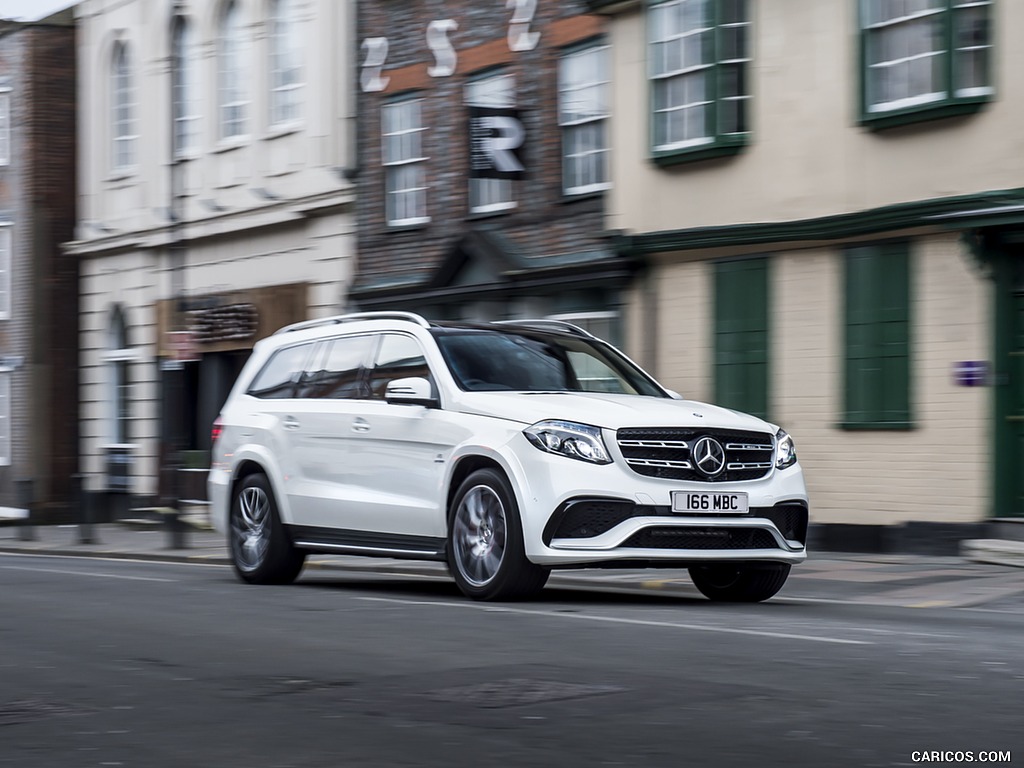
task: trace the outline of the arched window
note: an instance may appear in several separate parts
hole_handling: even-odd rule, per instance
[[[186,17],[175,17],[173,29],[173,108],[174,130],[174,151],[176,156],[186,155],[195,150],[198,143],[198,84],[197,71],[198,59],[193,25]]]
[[[234,0],[230,0],[224,7],[219,23],[218,36],[218,74],[220,125],[220,138],[225,139],[246,135],[247,112],[249,103],[246,97],[244,64],[246,44],[240,4]]]
[[[302,108],[303,68],[302,43],[297,15],[297,4],[295,0],[271,0],[270,86],[270,123],[275,126],[296,122],[301,119]]]
[[[112,164],[115,171],[130,168],[135,164],[136,141],[137,139],[135,121],[135,101],[129,47],[125,42],[119,42],[114,46],[112,62],[111,77],[113,145],[112,150]]]

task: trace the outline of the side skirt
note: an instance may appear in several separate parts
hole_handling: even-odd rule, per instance
[[[287,526],[293,542],[297,548],[326,553],[422,560],[446,561],[446,543],[444,538],[381,533],[353,530],[300,526]]]

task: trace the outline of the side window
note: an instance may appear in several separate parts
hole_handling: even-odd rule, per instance
[[[363,375],[368,357],[374,341],[373,336],[354,336],[330,340],[324,343],[325,349],[316,355],[315,363],[308,367],[300,383],[298,396],[306,398],[351,399],[362,399],[368,397],[368,392]]]
[[[268,399],[280,399],[296,397],[296,384],[312,349],[313,342],[282,348],[274,354],[257,375],[246,393],[259,398]]]
[[[369,385],[372,399],[384,399],[385,391],[388,383],[393,380],[410,377],[418,377],[431,378],[430,372],[419,342],[410,336],[395,334],[385,334],[382,338],[374,367],[371,373]]]

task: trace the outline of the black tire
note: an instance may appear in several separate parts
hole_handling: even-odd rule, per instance
[[[295,548],[287,530],[281,522],[274,494],[266,476],[262,474],[251,474],[242,479],[234,488],[229,516],[228,535],[229,553],[236,573],[241,580],[254,584],[289,584],[297,578],[304,564],[306,552]]]
[[[761,564],[739,563],[713,563],[689,567],[690,577],[699,591],[711,600],[725,602],[761,602],[774,596],[784,585],[792,568],[789,564],[767,563]]]
[[[550,569],[531,563],[525,555],[521,522],[514,494],[506,478],[501,472],[489,468],[475,471],[464,480],[454,497],[449,513],[447,557],[449,569],[461,591],[469,597],[479,600],[512,600],[528,598],[538,593],[548,580]]]

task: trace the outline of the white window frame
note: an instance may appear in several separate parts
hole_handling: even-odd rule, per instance
[[[242,4],[237,0],[231,0],[223,6],[218,22],[217,39],[217,55],[218,133],[221,141],[231,143],[247,138],[250,101],[246,96],[245,83],[248,79],[244,60],[248,48],[243,20]]]
[[[11,93],[11,89],[3,86],[0,90],[0,166],[6,166],[10,164],[11,158],[11,143],[12,139],[11,122],[11,106],[12,100]]]
[[[129,430],[132,421],[131,412],[131,397],[130,364],[140,360],[139,350],[128,346],[127,311],[123,306],[113,307],[108,317],[107,349],[100,353],[100,361],[105,364],[107,371],[107,392],[106,401],[109,405],[107,420],[108,447],[133,447],[133,443],[128,442]]]
[[[13,462],[12,429],[11,421],[12,409],[11,399],[13,387],[13,369],[4,365],[0,370],[0,466],[11,466]]]
[[[608,173],[608,107],[609,91],[608,64],[609,45],[597,44],[565,53],[559,61],[559,125],[562,131],[563,193],[567,195],[587,194],[607,190],[611,186]],[[600,140],[580,150],[578,141],[589,134],[599,136]],[[593,57],[597,66],[587,64]],[[585,69],[581,77],[580,68]]]
[[[293,0],[271,0],[270,28],[270,124],[273,129],[300,124],[303,118],[304,69],[303,45],[298,18],[297,3]]]
[[[132,171],[136,164],[136,146],[138,138],[136,127],[136,107],[131,51],[127,41],[117,41],[114,46],[111,61],[111,119],[112,143],[111,169],[116,172]]]
[[[481,214],[501,212],[517,208],[514,181],[510,179],[469,178],[469,209],[471,214]],[[515,79],[513,75],[503,72],[473,79],[465,85],[465,104],[494,107],[514,107],[516,103]]]
[[[382,162],[385,172],[385,207],[388,226],[410,226],[428,223],[427,204],[426,164],[428,159],[424,151],[425,126],[422,117],[423,98],[403,98],[381,105]]]
[[[197,153],[199,142],[199,104],[198,91],[199,83],[198,70],[199,52],[196,44],[195,25],[189,17],[179,16],[175,21],[172,44],[175,52],[174,60],[178,70],[174,74],[173,122],[174,126],[174,147],[175,157],[190,157]]]
[[[12,269],[14,261],[13,248],[13,227],[8,223],[0,223],[0,320],[10,320],[12,315]]]

